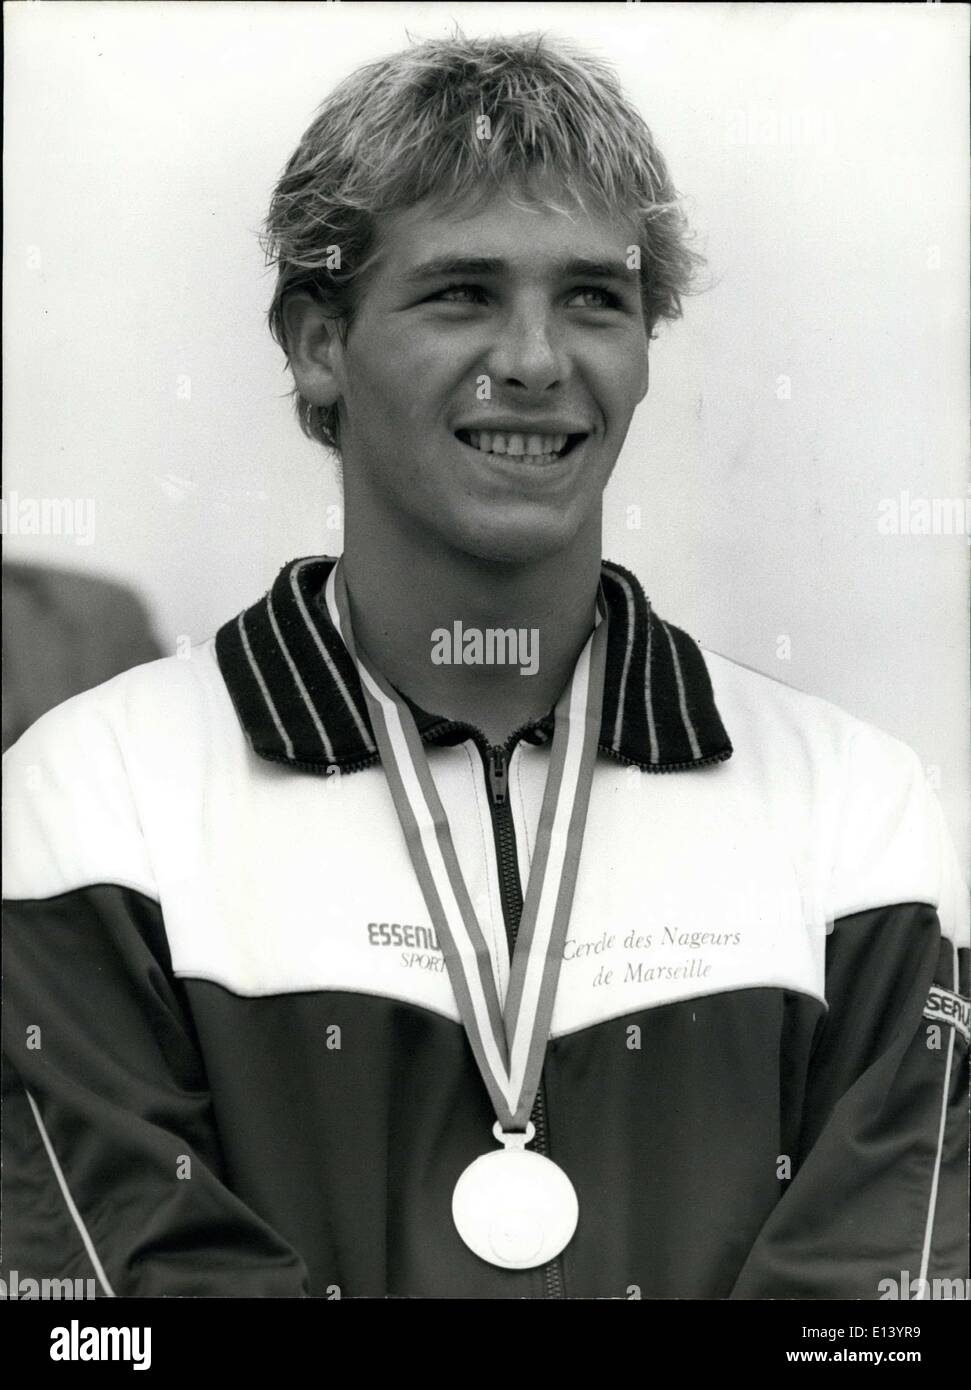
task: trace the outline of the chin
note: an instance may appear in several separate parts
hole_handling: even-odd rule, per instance
[[[521,516],[490,517],[476,524],[458,527],[446,538],[452,548],[484,562],[499,564],[524,565],[546,560],[567,549],[576,538],[579,527],[562,514],[537,516],[534,509],[523,506]]]

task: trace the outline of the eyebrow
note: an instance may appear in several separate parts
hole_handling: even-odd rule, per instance
[[[405,274],[407,282],[417,282],[440,278],[471,276],[496,276],[509,269],[509,262],[497,257],[465,257],[443,256],[423,262]],[[565,279],[581,278],[599,280],[631,280],[637,275],[623,260],[568,257],[553,262],[554,273]]]

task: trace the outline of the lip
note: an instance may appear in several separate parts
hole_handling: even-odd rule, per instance
[[[593,432],[585,425],[549,417],[525,421],[515,421],[508,417],[501,417],[486,420],[467,422],[463,421],[454,427],[453,434],[459,431],[472,432],[490,432],[551,435],[563,434],[570,435],[588,435]]]

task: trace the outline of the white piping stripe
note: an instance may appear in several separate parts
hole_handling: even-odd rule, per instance
[[[333,747],[307,691],[303,681],[287,647],[277,622],[273,608],[272,593],[267,596],[267,610],[270,624],[279,647],[285,659],[294,681],[323,744],[326,756],[329,761],[334,761]]]
[[[78,1230],[89,1258],[106,1295],[112,1298],[116,1296],[109,1282],[81,1216],[74,1202],[32,1094],[25,1087],[25,1093],[29,1103],[43,1143],[65,1202]]]
[[[612,746],[615,751],[619,751],[622,731],[626,694],[626,688],[633,647],[635,627],[635,611],[633,595],[629,585],[623,577],[605,569],[604,573],[621,585],[626,598],[627,610],[626,646],[618,697],[618,705],[613,736]]]
[[[659,749],[653,708],[652,689],[653,631],[654,626],[652,612],[648,608],[645,666],[645,706],[649,737],[650,751],[650,759],[653,764],[659,762]]]
[[[277,730],[284,743],[287,757],[292,760],[294,755],[293,745],[280,719],[268,688],[253,654],[245,628],[244,618],[246,614],[240,613],[237,624],[246,656]]]
[[[946,1126],[949,1089],[951,1070],[956,1035],[956,1031],[952,1026],[950,1032],[947,1062],[945,1070],[937,1150],[932,1178],[927,1218],[919,1273],[922,1295],[927,1288],[927,1275],[930,1259],[936,1205]],[[953,986],[956,992],[959,987],[957,959],[957,951],[955,946],[954,951]]]
[[[697,758],[701,756],[700,746],[687,709],[684,684],[680,662],[671,633],[663,619],[662,624],[670,644],[677,684],[680,711],[693,756]]]
[[[331,675],[351,714],[368,751],[375,752],[376,748],[361,718],[356,705],[319,634],[308,612],[297,582],[299,574],[306,565],[318,562],[316,557],[298,563],[290,573],[291,588],[304,621]],[[326,600],[333,621],[332,588],[336,565],[329,572],[326,588]]]

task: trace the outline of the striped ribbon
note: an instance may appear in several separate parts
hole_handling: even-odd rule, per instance
[[[449,827],[410,709],[355,645],[342,563],[330,571],[325,592],[329,613],[357,667],[388,784],[427,907],[439,937],[462,1022],[503,1131],[524,1130],[538,1090],[576,882],[600,730],[607,643],[607,607],[599,590],[595,627],[556,706],[553,742],[537,837],[504,1006],[500,1002],[489,950],[462,876]]]

